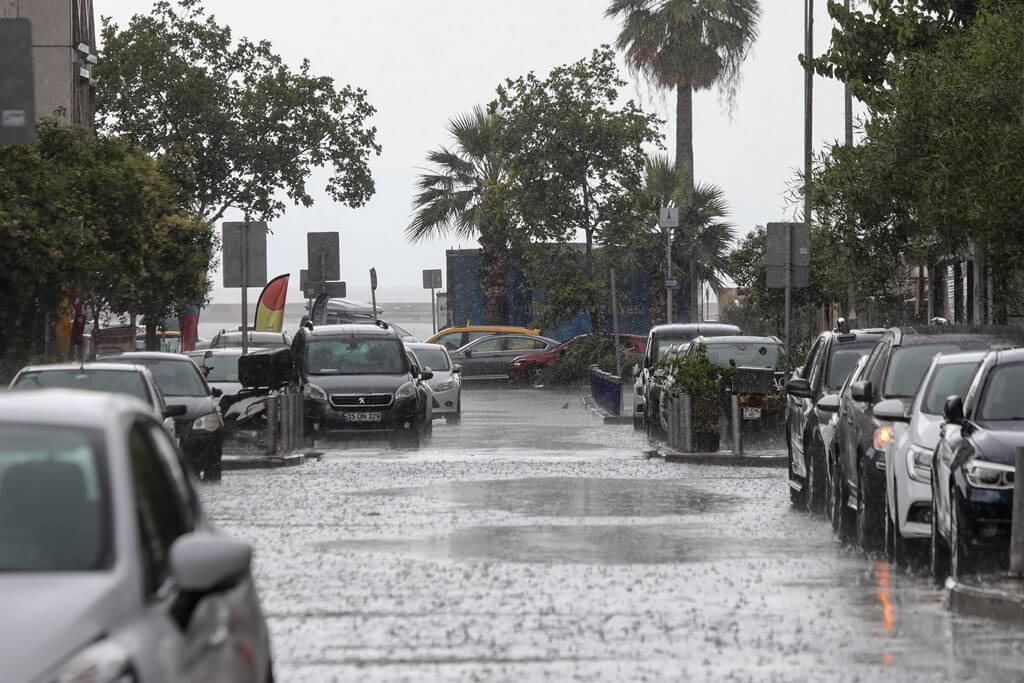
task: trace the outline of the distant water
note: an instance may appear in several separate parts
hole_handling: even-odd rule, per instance
[[[414,335],[417,339],[424,340],[433,334],[433,325],[431,315],[431,307],[429,302],[377,303],[382,310],[381,318],[396,323]],[[203,310],[200,315],[198,330],[200,338],[209,339],[222,329],[237,330],[241,325],[241,306],[234,304],[215,304]],[[297,329],[302,316],[306,313],[304,303],[289,303],[285,310],[284,330],[291,334]],[[255,302],[249,306],[250,310],[248,321],[251,326],[255,313]]]

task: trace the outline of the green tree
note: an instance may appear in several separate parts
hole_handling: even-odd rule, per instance
[[[508,323],[508,298],[509,214],[503,198],[508,175],[505,155],[499,150],[501,119],[478,106],[469,113],[451,119],[448,129],[455,145],[428,152],[427,159],[433,168],[420,175],[417,184],[419,191],[413,202],[416,212],[406,231],[407,238],[414,243],[442,234],[453,234],[461,237],[478,239],[482,251],[479,277],[483,294],[485,322],[493,324]]]
[[[370,154],[379,154],[374,129],[366,124],[374,112],[362,89],[336,88],[332,78],[313,75],[307,60],[295,72],[282,62],[266,41],[232,40],[230,29],[207,16],[199,0],[179,0],[176,6],[164,0],[156,3],[151,13],[134,15],[124,30],[107,18],[102,19],[103,57],[95,69],[98,80],[96,104],[102,130],[117,134],[161,160],[161,169],[181,187],[181,196],[193,212],[214,223],[232,206],[265,221],[281,215],[285,207],[280,195],[307,206],[313,203],[305,185],[312,168],[329,165],[334,171],[325,188],[332,200],[359,207],[373,194],[374,187],[367,161]]]
[[[606,17],[622,17],[622,27],[615,46],[625,53],[626,62],[632,70],[647,77],[661,88],[676,88],[676,165],[687,167],[691,187],[694,179],[692,92],[718,86],[729,99],[734,93],[738,82],[740,66],[757,35],[760,7],[758,0],[612,0],[605,11]]]
[[[594,256],[595,245],[616,246],[632,243],[644,220],[639,200],[645,159],[642,145],[659,143],[655,116],[644,114],[632,100],[619,104],[619,89],[626,84],[619,75],[612,50],[604,45],[587,59],[554,68],[543,81],[532,73],[501,85],[489,109],[501,117],[503,147],[510,171],[506,194],[513,212],[512,243],[533,246],[525,252],[533,290],[545,292],[549,307],[558,301],[560,318],[569,320],[579,312],[589,314],[596,329],[602,323],[597,309],[602,294]],[[556,287],[568,292],[565,282],[575,282],[575,300],[554,297]],[[565,246],[579,238],[584,236],[583,252],[577,256]],[[562,246],[545,248],[544,242]]]

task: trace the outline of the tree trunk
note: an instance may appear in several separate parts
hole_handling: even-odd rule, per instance
[[[481,259],[479,271],[479,280],[482,294],[485,320],[478,323],[483,324],[495,324],[504,325],[509,323],[508,284],[508,245],[502,230],[481,230],[479,241],[481,245]]]
[[[677,90],[676,117],[676,151],[675,164],[677,168],[682,167],[687,189],[692,192],[694,185],[693,117],[693,89],[687,85],[678,85]],[[681,312],[677,320],[697,322],[697,281],[696,268],[691,267],[692,253],[685,249],[678,249],[676,260],[683,272],[690,274],[689,278],[683,278],[682,286],[678,292]]]
[[[146,330],[145,335],[145,349],[148,351],[160,351],[160,342],[156,333],[157,324],[155,322],[151,321],[149,316],[146,316],[146,321],[145,326]]]

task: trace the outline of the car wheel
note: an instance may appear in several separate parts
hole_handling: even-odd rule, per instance
[[[461,420],[461,396],[457,399],[456,412],[445,416],[446,423],[450,425],[455,425],[460,424]]]
[[[950,514],[949,573],[952,578],[958,581],[962,580],[967,574],[973,573],[976,569],[975,563],[968,553],[966,540],[962,535],[959,507],[951,490],[950,495]]]
[[[791,504],[793,508],[803,509],[807,507],[807,487],[806,482],[801,482],[798,476],[794,473],[792,453],[790,449],[790,454],[788,460],[789,475],[788,480],[790,499]],[[794,483],[799,484],[799,489],[794,486]]]
[[[542,386],[542,380],[543,370],[540,366],[529,367],[527,374],[527,381],[531,387],[532,386],[536,388]]]
[[[930,564],[933,579],[937,584],[942,585],[949,574],[949,549],[938,528],[937,504],[934,498],[932,502],[931,525]]]
[[[806,498],[808,510],[813,513],[820,514],[825,511],[825,492],[826,484],[823,457],[812,451],[807,458],[807,480],[806,484],[807,490]]]
[[[876,486],[872,481],[868,470],[869,464],[869,458],[865,456],[861,458],[859,466],[859,488],[856,526],[857,544],[864,552],[869,553],[880,549],[881,544],[882,521],[879,514],[882,507],[879,503],[879,493],[875,490]]]

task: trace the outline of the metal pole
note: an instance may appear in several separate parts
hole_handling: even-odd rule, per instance
[[[787,374],[790,369],[790,335],[791,301],[792,267],[791,259],[792,239],[792,225],[787,222],[786,229],[785,283],[784,294],[784,326],[786,365]]]
[[[432,286],[431,291],[431,307],[432,315],[433,333],[436,334],[437,332],[437,321],[435,297],[435,290]]]
[[[282,453],[288,453],[291,449],[291,435],[290,431],[291,421],[291,403],[284,392],[280,396],[280,439],[279,446]]]
[[[682,397],[682,423],[681,427],[682,435],[682,450],[685,452],[693,452],[692,433],[692,400],[690,395],[684,394]]]
[[[667,411],[668,432],[667,436],[668,444],[671,449],[678,449],[680,442],[680,436],[679,432],[681,404],[678,396],[673,392],[669,392],[664,395],[668,405],[663,408]]]
[[[619,337],[619,329],[617,309],[616,272],[613,267],[610,271],[612,307],[613,329],[613,336],[616,364],[616,376],[622,379],[622,367]]]
[[[248,243],[249,215],[246,213],[241,232],[241,270],[242,286],[241,290],[242,322],[241,328],[242,336],[241,347],[243,356],[247,354],[247,314],[248,316],[247,303],[248,271]]]
[[[813,113],[813,69],[809,63],[805,68],[804,175],[804,221],[810,229],[811,223],[811,203],[810,199],[813,139],[812,133]],[[791,251],[792,243],[791,228],[787,225],[787,237],[785,293],[786,367],[787,374],[791,369],[790,336],[790,310],[791,268]],[[813,58],[813,14],[814,0],[805,0],[805,57],[808,61]]]
[[[1010,547],[1010,562],[1009,567],[1010,573],[1019,576],[1024,575],[1024,482],[1024,477],[1015,476],[1017,472],[1024,472],[1024,447],[1017,447],[1015,458],[1014,492],[1013,496]]]
[[[278,441],[279,407],[279,397],[276,395],[271,395],[267,397],[267,423],[266,446],[268,455],[275,455],[277,451]]]
[[[666,261],[667,265],[666,270],[666,279],[672,276],[671,238],[672,232],[672,227],[665,227],[667,236],[666,243]],[[673,296],[672,289],[666,285],[667,306],[666,323],[672,323]]]
[[[743,455],[743,448],[741,430],[742,425],[739,395],[731,394],[731,407],[733,447],[734,455]]]

